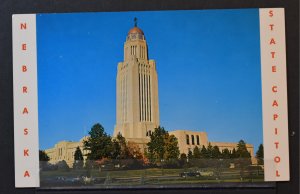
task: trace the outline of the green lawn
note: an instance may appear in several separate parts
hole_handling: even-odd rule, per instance
[[[90,175],[102,181],[95,183],[95,185],[100,187],[106,185],[115,186],[113,185],[124,186],[147,185],[162,185],[185,184],[191,184],[212,183],[235,182],[263,182],[263,174],[257,175],[256,171],[252,171],[251,176],[249,173],[245,173],[243,179],[240,178],[240,169],[218,169],[218,172],[211,168],[201,169],[202,176],[198,177],[190,177],[184,178],[179,176],[180,173],[186,171],[195,171],[195,169],[174,169],[152,168],[147,169],[131,170],[105,170],[95,169],[91,170]],[[46,185],[48,181],[57,177],[73,178],[87,175],[87,171],[83,169],[84,170],[71,170],[69,171],[41,171],[41,179],[42,183],[46,183]]]

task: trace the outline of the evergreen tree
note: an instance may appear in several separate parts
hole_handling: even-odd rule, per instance
[[[209,144],[207,148],[207,158],[213,158],[213,148],[210,142],[209,143]]]
[[[181,153],[183,154],[180,154],[180,158],[179,162],[180,160],[180,165],[181,167],[186,165],[187,161],[187,155],[185,153]]]
[[[234,147],[231,153],[230,158],[237,158],[237,156],[236,149]]]
[[[164,128],[159,126],[158,128],[155,128],[154,132],[150,134],[150,140],[147,144],[148,148],[148,156],[150,161],[155,163],[160,162],[161,158],[162,160],[165,152],[164,143],[164,138],[167,132]]]
[[[180,154],[180,160],[185,160],[186,162],[187,156],[185,153],[181,153],[183,154]]]
[[[177,138],[173,135],[169,135],[168,132],[165,136],[165,149],[164,160],[174,159],[178,159],[180,153],[179,150]]]
[[[242,140],[241,139],[237,145],[237,147],[236,154],[238,158],[250,158],[251,156],[246,147],[246,143]]]
[[[240,166],[240,175],[243,179],[244,176],[246,167],[251,164],[251,156],[247,149],[246,144],[243,140],[240,140],[237,145],[236,156],[236,164],[239,168]]]
[[[123,159],[128,159],[129,157],[129,152],[127,144],[125,137],[122,136],[121,133],[118,133],[117,138],[116,136],[116,140],[119,144],[120,148],[120,157],[118,158]]]
[[[200,157],[203,158],[208,158],[209,157],[208,154],[206,147],[203,145],[201,150],[200,153]]]
[[[110,157],[112,159],[119,159],[121,155],[121,146],[119,142],[115,139],[113,139],[112,142],[112,151]]]
[[[90,160],[100,160],[103,158],[109,158],[112,156],[114,149],[112,141],[110,136],[106,134],[103,127],[98,123],[91,128],[91,131],[89,131],[89,135],[90,135],[84,142],[84,148],[85,150],[89,150],[89,152],[87,155],[87,159]]]
[[[81,151],[79,147],[77,147],[74,154],[74,159],[73,168],[75,169],[79,169],[83,168],[83,162],[84,164],[83,157],[83,156]]]
[[[50,159],[48,155],[47,155],[45,151],[41,150],[39,150],[39,161],[48,162]]]
[[[227,149],[229,148],[224,148],[226,149],[222,150],[222,154],[221,154],[223,159],[227,159],[231,158],[231,154],[229,150]]]
[[[193,157],[193,153],[190,149],[188,152],[188,156],[187,156],[189,160],[195,158]]]
[[[211,153],[212,152],[212,154],[211,154],[213,159],[217,159],[220,158],[221,154],[221,153],[218,146],[213,146]]]
[[[264,151],[263,144],[260,144],[258,149],[256,153],[256,157],[259,165],[263,165],[264,163]]]
[[[200,149],[196,146],[193,151],[194,157],[194,158],[198,159],[202,157],[201,156]]]
[[[179,154],[179,150],[177,138],[173,135],[169,135],[169,133],[162,127],[157,127],[150,135],[150,140],[147,144],[148,147],[148,151],[147,156],[151,163],[157,164],[161,162],[161,160],[168,161],[166,160],[173,159],[178,159]]]

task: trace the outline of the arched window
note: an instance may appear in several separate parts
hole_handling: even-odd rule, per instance
[[[186,135],[186,144],[189,145],[190,144],[189,141],[189,135]]]
[[[192,143],[192,145],[196,144],[194,142],[194,135],[191,135]]]
[[[200,145],[199,135],[196,135],[197,146],[198,145]]]

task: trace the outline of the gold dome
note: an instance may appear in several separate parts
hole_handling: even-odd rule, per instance
[[[135,26],[134,28],[133,26],[133,28],[129,30],[128,35],[133,34],[140,34],[144,35],[144,32],[139,28]]]

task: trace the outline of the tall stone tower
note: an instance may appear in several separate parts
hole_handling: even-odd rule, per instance
[[[137,20],[135,17],[135,24],[133,28],[129,30],[124,45],[124,61],[118,63],[116,85],[116,123],[113,136],[116,137],[119,132],[129,141],[133,141],[140,144],[148,143],[150,134],[154,129],[154,128],[159,126],[159,116],[158,93],[158,82],[157,78],[156,65],[154,60],[148,60],[148,49],[144,34],[144,33],[141,29],[137,27]]]

